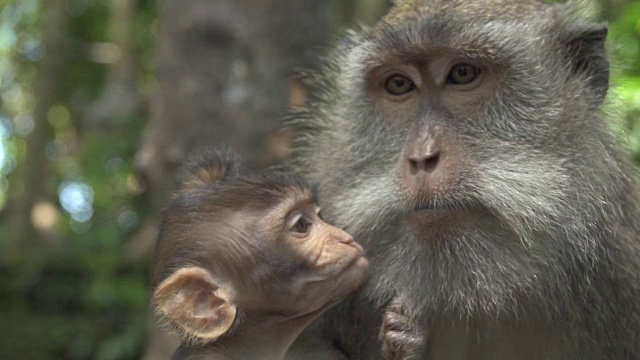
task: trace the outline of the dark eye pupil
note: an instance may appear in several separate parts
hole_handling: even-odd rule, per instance
[[[295,224],[293,228],[294,231],[298,233],[305,233],[307,232],[310,225],[310,222],[308,221],[303,217],[301,217]]]
[[[473,65],[467,64],[459,64],[454,67],[450,73],[447,82],[451,84],[462,85],[468,84],[474,82],[481,72],[481,69]]]
[[[414,86],[413,82],[407,77],[403,75],[394,75],[389,78],[385,84],[385,88],[388,93],[392,95],[396,95],[396,96],[405,94],[413,90]]]

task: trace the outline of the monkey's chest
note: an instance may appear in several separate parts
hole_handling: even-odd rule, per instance
[[[537,322],[520,323],[513,321],[496,321],[488,320],[467,322],[439,320],[429,334],[429,344],[425,358],[432,360],[482,360],[486,359],[497,360],[560,359],[566,357],[559,349],[563,348],[559,342],[562,336],[555,331],[548,328]]]

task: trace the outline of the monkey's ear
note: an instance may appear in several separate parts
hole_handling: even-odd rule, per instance
[[[229,331],[235,319],[237,310],[235,304],[231,301],[229,293],[215,282],[207,270],[197,267],[179,269],[159,285],[153,296],[153,302],[158,312],[183,330],[191,338],[209,341],[217,338]]]
[[[594,103],[595,107],[599,106],[604,100],[608,92],[610,71],[609,62],[606,55],[605,44],[608,32],[607,24],[599,24],[575,28],[570,33],[570,37],[566,43],[574,74],[588,77],[588,85],[594,96]]]

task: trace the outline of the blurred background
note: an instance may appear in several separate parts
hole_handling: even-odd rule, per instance
[[[286,157],[291,134],[279,128],[279,120],[288,108],[304,104],[307,88],[299,70],[315,68],[327,45],[339,38],[347,25],[372,23],[389,5],[387,0],[0,0],[0,359],[168,359],[176,341],[154,328],[149,307],[148,269],[162,209],[168,198],[176,170],[188,155],[210,145],[227,143],[256,166],[268,166]],[[612,127],[627,143],[636,162],[640,164],[640,0],[604,0],[593,4],[601,8],[601,18],[610,24],[610,51],[614,59],[613,90],[609,106],[613,118]]]

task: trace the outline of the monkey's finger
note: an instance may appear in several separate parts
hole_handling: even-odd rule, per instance
[[[420,348],[424,343],[424,337],[419,334],[414,334],[399,332],[390,331],[390,332],[385,333],[385,336],[383,340],[383,350],[385,346],[391,349],[407,351],[414,351]]]
[[[392,330],[410,332],[417,327],[405,316],[400,315],[396,314],[387,314],[383,320],[382,328],[386,331]]]

